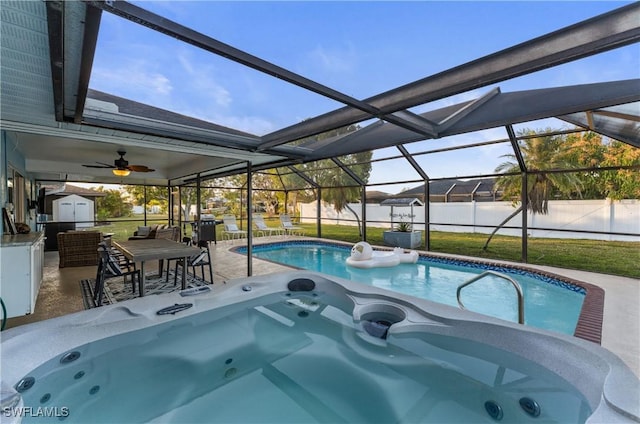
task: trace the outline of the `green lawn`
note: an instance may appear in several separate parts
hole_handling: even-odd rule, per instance
[[[575,239],[551,239],[529,238],[528,243],[528,263],[532,264],[553,266],[636,278],[640,278],[640,242],[628,242]],[[487,238],[486,234],[464,233],[431,232],[431,251],[436,252],[464,255],[487,259],[521,261],[521,241],[520,237],[495,236],[486,251],[482,250]],[[359,239],[357,228],[349,226],[322,225],[322,237],[356,243]],[[367,228],[367,241],[374,245],[383,245],[382,236],[384,228]],[[308,235],[316,235],[315,226],[303,224]]]
[[[532,239],[528,242],[528,263],[533,264],[553,266],[636,278],[640,278],[640,242],[623,242],[574,239]],[[520,237],[498,236],[494,237],[487,251],[481,250],[487,238],[486,234],[464,233],[431,232],[431,251],[443,253],[457,254],[487,259],[496,259],[514,261],[521,261],[521,241]],[[97,227],[100,231],[114,233],[114,239],[126,240],[143,222],[141,218],[111,220],[109,225]],[[352,243],[360,241],[356,226],[326,225],[322,226],[322,237]],[[367,229],[367,241],[374,245],[383,245],[382,238],[384,228],[371,228]],[[147,214],[147,223],[167,223],[166,217]],[[317,236],[315,224],[301,224],[307,236]],[[280,224],[278,218],[265,218],[267,225],[276,227]],[[191,225],[184,225],[185,236],[191,236]],[[222,239],[222,230],[217,232],[218,241]],[[246,220],[241,225],[246,229]]]

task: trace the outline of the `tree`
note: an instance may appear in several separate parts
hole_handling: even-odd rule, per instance
[[[543,136],[535,135],[541,131],[523,130],[518,133],[519,140],[518,144],[527,170],[527,208],[534,214],[548,214],[548,202],[552,195],[557,192],[570,198],[574,196],[581,196],[582,184],[578,176],[572,173],[543,172],[547,171],[569,169],[574,168],[574,164],[568,159],[567,150],[568,145],[561,135]],[[513,199],[514,206],[519,203],[523,189],[522,184],[521,170],[514,154],[502,155],[508,159],[494,170],[499,173],[510,174],[499,177],[496,182],[496,189],[503,191],[503,197]],[[486,250],[494,234],[509,221],[523,210],[522,203],[517,209],[493,230],[482,249]],[[550,133],[555,131],[547,128],[543,133]]]
[[[126,191],[133,199],[137,205],[142,205],[146,208],[157,204],[163,212],[168,209],[169,201],[169,192],[167,187],[161,186],[147,186],[129,185],[124,187]],[[184,186],[180,188],[180,196],[181,210],[183,221],[189,221],[190,217],[189,214],[193,206],[197,200],[197,190],[195,186]],[[201,187],[201,198],[203,201],[208,198],[212,190],[205,187]],[[145,188],[146,190],[146,205],[145,202]]]
[[[147,207],[153,201],[157,204],[164,206],[164,210],[166,210],[168,206],[169,195],[167,187],[159,186],[125,185],[124,189],[134,201],[136,205]],[[145,190],[146,192],[146,204],[145,201]]]
[[[599,134],[590,131],[567,135],[566,140],[568,144],[567,155],[570,161],[575,163],[576,168],[594,168],[587,171],[583,171],[578,174],[583,186],[583,197],[589,199],[602,199],[607,198],[618,200],[626,198],[631,199],[640,198],[640,173],[635,169],[604,170],[599,168],[622,166],[640,166],[640,149],[619,141],[608,139]]]
[[[597,168],[602,164],[606,147],[602,142],[602,136],[593,132],[580,132],[567,135],[565,139],[567,144],[566,156],[568,161],[574,163],[576,168]],[[583,191],[582,189],[583,198],[590,199],[601,199],[605,197],[601,179],[601,173],[596,169],[588,171],[584,171],[577,173],[582,183]]]
[[[606,197],[616,200],[625,199],[640,199],[640,174],[637,169],[621,169],[616,171],[603,171],[602,178]],[[640,148],[634,147],[625,143],[613,140],[608,145],[604,155],[602,166],[640,166]]]
[[[363,234],[360,218],[357,213],[348,204],[360,200],[362,187],[347,173],[330,160],[321,160],[300,165],[297,168],[304,172],[314,180],[322,189],[321,199],[332,205],[337,212],[347,209],[355,216],[361,238]],[[366,185],[370,176],[372,152],[367,151],[343,156],[337,159],[346,166]],[[358,126],[351,125],[320,134],[312,138],[313,141],[320,141],[359,130]]]
[[[274,215],[278,213],[279,206],[284,201],[283,196],[281,193],[282,185],[276,174],[265,172],[260,172],[252,174],[253,201],[254,209],[258,207],[264,207],[265,212],[270,215]]]
[[[124,200],[122,196],[122,192],[118,190],[106,189],[102,186],[99,186],[96,190],[105,194],[105,196],[96,198],[96,213],[98,221],[105,221],[111,218],[127,217],[132,215],[131,205]]]

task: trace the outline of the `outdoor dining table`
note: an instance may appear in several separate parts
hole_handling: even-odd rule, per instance
[[[144,265],[146,261],[179,258],[183,258],[186,265],[187,259],[200,253],[200,249],[167,239],[145,239],[143,240],[113,241],[112,245],[116,247],[123,255],[131,261],[136,263],[140,263],[141,278],[139,290],[140,296],[144,296],[145,276]],[[182,266],[182,289],[186,289],[186,266]]]

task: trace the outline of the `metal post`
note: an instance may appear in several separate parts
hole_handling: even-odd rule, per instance
[[[318,187],[317,190],[318,195],[317,200],[316,224],[317,228],[317,234],[320,239],[322,237],[321,224],[321,205],[322,191],[321,187]]]
[[[366,186],[362,186],[362,212],[361,210],[362,218],[362,240],[365,241],[367,240],[366,230],[367,226],[366,224],[367,220],[366,211],[367,200],[366,191]]]
[[[428,252],[430,249],[430,194],[429,179],[427,178],[424,185],[424,199],[425,199],[424,203],[425,231],[425,248]]]
[[[146,209],[147,199],[147,187],[145,184],[143,187],[143,213],[144,223],[143,225],[147,226],[147,213]]]
[[[196,210],[196,220],[199,226],[199,224],[201,217],[201,180],[200,173],[198,173],[196,177],[196,203],[197,201]]]
[[[521,239],[522,237],[521,245],[522,243],[521,251],[522,249],[521,260],[522,262],[527,263],[528,261],[528,218],[528,175],[525,170],[522,174],[522,189],[521,193],[522,213],[522,232]]]
[[[247,222],[247,276],[252,276],[252,212],[252,164],[248,160],[247,165],[247,212],[248,210]]]

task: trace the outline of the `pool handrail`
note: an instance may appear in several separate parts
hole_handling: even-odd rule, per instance
[[[504,279],[508,281],[513,285],[516,290],[518,299],[518,324],[525,324],[524,309],[524,297],[523,292],[520,285],[515,280],[508,276],[504,274],[494,271],[488,270],[474,277],[460,285],[457,289],[456,294],[458,304],[461,309],[467,310],[460,298],[461,290],[465,287],[487,276],[488,275],[492,275]]]

